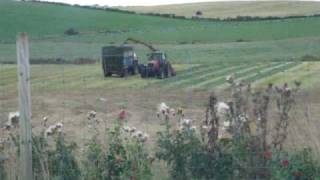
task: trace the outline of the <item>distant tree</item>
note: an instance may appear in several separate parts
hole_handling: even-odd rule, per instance
[[[68,29],[63,33],[66,35],[76,35],[80,33],[73,28],[70,28]]]
[[[203,14],[203,12],[199,10],[197,11],[196,11],[195,15],[198,16],[202,16]]]

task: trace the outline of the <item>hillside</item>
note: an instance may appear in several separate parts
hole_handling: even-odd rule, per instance
[[[200,3],[180,4],[172,5],[150,6],[120,7],[120,9],[136,11],[137,12],[147,13],[151,12],[156,13],[171,13],[188,17],[192,17],[195,13],[195,12],[199,10],[203,12],[203,17],[223,18],[241,16],[258,16],[262,17],[271,16],[277,16],[284,17],[282,16],[305,15],[311,15],[320,13],[320,3],[316,2],[286,1],[245,1],[239,2],[210,2]]]
[[[15,38],[18,32],[27,31],[32,41],[32,57],[39,59],[47,59],[61,57],[70,60],[83,57],[91,59],[96,59],[100,57],[100,48],[106,44],[119,44],[129,37],[151,42],[162,49],[169,51],[173,61],[181,63],[189,59],[196,62],[209,62],[214,55],[216,61],[229,61],[240,60],[253,61],[258,58],[268,60],[283,58],[288,59],[293,59],[308,55],[318,56],[319,52],[317,44],[320,37],[320,17],[299,18],[278,20],[219,22],[173,19],[160,17],[136,15],[117,12],[88,9],[77,7],[38,3],[8,1],[0,1],[0,12],[4,12],[0,19],[0,23],[4,28],[0,28],[0,42],[1,62],[15,61]],[[81,35],[70,36],[64,35],[64,31],[70,28],[75,28]],[[137,46],[138,52],[146,53],[147,49],[141,46]],[[186,54],[187,48],[190,53]],[[277,50],[280,46],[282,50]],[[310,47],[307,51],[306,46]]]
[[[41,3],[7,1],[2,1],[0,7],[0,12],[2,12],[2,16],[0,18],[0,23],[4,28],[0,28],[0,39],[11,39],[15,37],[18,32],[25,31],[32,35],[34,37],[39,37],[59,35],[63,35],[64,31],[71,27],[84,33],[94,32],[117,31],[128,31],[134,29],[144,29],[150,26],[157,26],[157,24],[163,24],[169,21],[165,19],[143,16],[127,15],[129,14],[108,11],[94,10],[77,7],[56,5]]]
[[[0,23],[4,28],[0,28],[0,40],[13,42],[17,33],[23,31],[28,32],[32,39],[52,39],[61,41],[110,42],[121,42],[128,37],[134,37],[139,38],[156,43],[197,43],[249,41],[256,41],[318,36],[320,25],[319,17],[264,21],[244,22],[215,22],[175,19],[137,15],[117,12],[87,9],[78,7],[54,5],[50,4],[25,2],[1,1],[0,11],[3,15],[0,18]],[[74,28],[82,34],[70,37],[64,35],[64,31],[70,28]]]

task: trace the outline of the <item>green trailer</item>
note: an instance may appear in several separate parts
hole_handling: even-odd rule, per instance
[[[124,77],[131,74],[131,75],[135,75],[138,71],[138,60],[133,48],[134,47],[128,46],[106,46],[102,48],[102,67],[104,76],[107,77],[111,76],[114,74],[121,76],[119,77]]]

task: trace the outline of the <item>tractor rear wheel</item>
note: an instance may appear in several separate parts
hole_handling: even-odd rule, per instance
[[[147,76],[147,71],[145,67],[141,67],[140,70],[141,79],[142,78],[146,78]]]
[[[172,73],[170,65],[167,65],[166,68],[166,75],[165,73],[166,77],[167,78],[168,78],[172,76]]]
[[[135,65],[133,66],[132,75],[135,75],[139,72],[138,67],[139,66]]]
[[[143,71],[141,73],[141,78],[146,78],[146,73],[147,72]]]
[[[104,75],[104,77],[108,77],[112,76],[112,73],[108,72],[105,72]]]
[[[120,77],[126,77],[128,74],[128,70],[126,69],[124,69],[121,74]]]
[[[172,76],[172,72],[170,68],[168,69],[167,78],[173,77]]]
[[[160,70],[159,74],[158,75],[159,80],[160,79],[164,79],[165,78],[165,74],[164,70]]]

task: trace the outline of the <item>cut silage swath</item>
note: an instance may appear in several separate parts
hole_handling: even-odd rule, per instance
[[[226,68],[221,69],[217,71],[211,71],[205,74],[204,74],[200,77],[196,76],[192,76],[191,78],[184,80],[180,83],[172,85],[169,85],[165,88],[184,88],[194,84],[196,84],[200,82],[207,81],[208,79],[217,77],[225,74],[229,74],[231,72],[235,71],[244,67],[244,65],[236,65],[238,66],[234,66]]]
[[[256,81],[267,77],[273,75],[277,73],[282,72],[289,69],[294,67],[300,64],[300,62],[288,62],[290,63],[286,63],[281,66],[279,66],[263,71],[259,73],[257,73],[250,77],[245,78],[244,80],[245,82],[249,82],[251,83]]]
[[[224,74],[224,76],[217,78],[213,80],[210,80],[206,82],[204,82],[195,88],[204,89],[213,89],[217,87],[218,86],[222,85],[226,83],[226,76],[230,75],[234,75],[236,79],[237,78],[238,78],[254,72],[259,71],[267,67],[273,66],[277,64],[276,63],[271,63],[269,64],[262,64],[256,65],[252,67],[252,65],[250,68],[250,66],[244,69],[237,71],[232,72],[228,74]]]
[[[227,70],[239,68],[238,66],[234,66],[228,67],[222,66],[224,67],[214,67],[198,73],[194,73],[190,72],[190,76],[184,78],[180,78],[174,82],[171,83],[167,85],[167,88],[169,88],[177,86],[181,86],[185,84],[190,84],[190,82],[194,81],[198,81],[200,79],[206,79],[208,77],[214,75],[212,74],[217,74],[221,72],[223,72]]]
[[[214,67],[210,65],[211,66],[206,66],[202,65],[200,68],[194,69],[190,69],[185,71],[181,73],[177,73],[177,76],[173,77],[172,77],[168,79],[163,80],[160,82],[159,83],[163,84],[167,84],[171,82],[176,82],[182,80],[191,78],[195,75],[200,75],[204,73],[210,72],[214,70],[223,68],[227,65],[224,64],[220,64],[222,65],[214,66]]]
[[[286,62],[288,63],[275,64],[274,66],[263,69],[257,73],[250,74],[246,75],[236,78],[237,81],[243,81],[247,83],[251,83],[255,81],[256,80],[264,78],[270,76],[274,74],[282,71],[297,65],[297,62]],[[218,87],[222,89],[227,87],[227,84],[225,83],[221,86]],[[263,74],[265,76],[260,76]]]
[[[100,69],[96,68],[96,66],[90,65],[56,65],[55,69],[54,70],[55,73],[48,77],[43,77],[40,75],[41,71],[40,70],[38,75],[37,73],[34,78],[32,80],[33,83],[45,80],[52,80],[61,79],[61,77],[66,78],[64,79],[74,80],[78,78],[80,78],[84,76],[88,77],[88,76],[93,74],[94,73],[99,73],[100,75]]]
[[[16,70],[17,71],[16,65],[11,65],[1,64],[2,67],[0,67],[4,69],[1,69],[0,73],[0,77],[3,79],[5,79],[16,78],[17,76]]]

